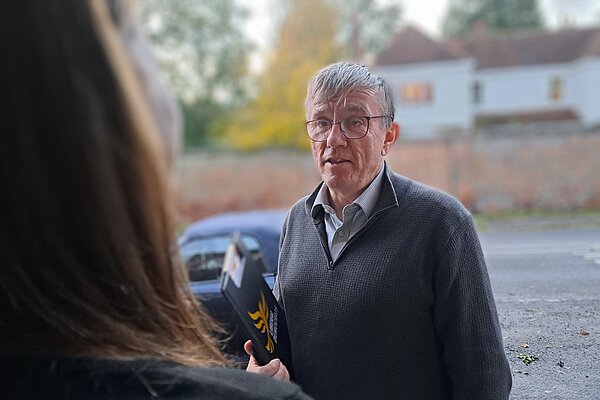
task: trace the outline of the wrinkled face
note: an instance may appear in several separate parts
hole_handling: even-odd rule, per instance
[[[362,139],[347,139],[341,131],[339,124],[335,124],[326,141],[320,142],[312,142],[312,152],[314,160],[324,182],[331,191],[353,198],[359,195],[371,182],[379,172],[383,162],[383,155],[387,153],[389,145],[386,141],[386,131],[385,127],[389,120],[383,119],[371,119],[368,133]],[[378,96],[374,91],[366,90],[355,90],[340,98],[335,98],[322,102],[315,102],[309,99],[306,105],[306,114],[307,120],[325,118],[336,122],[349,117],[381,115],[381,107]]]

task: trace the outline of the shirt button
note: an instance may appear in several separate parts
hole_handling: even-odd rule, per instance
[[[345,232],[343,231],[339,231],[338,234],[339,237],[343,237],[345,236]]]

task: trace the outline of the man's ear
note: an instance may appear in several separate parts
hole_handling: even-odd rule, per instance
[[[383,146],[381,151],[381,155],[384,156],[388,154],[391,146],[395,143],[399,136],[400,132],[400,128],[398,123],[392,122],[386,133],[384,137],[384,141]]]

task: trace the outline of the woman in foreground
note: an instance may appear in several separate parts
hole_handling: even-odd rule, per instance
[[[148,53],[131,18],[129,3],[103,0],[62,0],[57,2],[22,0],[0,3],[0,48],[4,56],[0,68],[0,81],[5,101],[1,114],[0,173],[0,375],[2,398],[45,399],[169,398],[236,399],[307,399],[295,385],[224,367],[229,366],[212,334],[219,329],[189,292],[187,275],[178,258],[168,183],[170,151],[165,143],[177,137],[173,107],[144,55]],[[279,363],[272,363],[269,375],[284,379],[288,372]]]

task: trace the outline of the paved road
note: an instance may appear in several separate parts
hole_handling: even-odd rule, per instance
[[[511,399],[600,399],[600,229],[576,229],[532,232],[490,232],[480,235],[494,291],[503,332],[504,343],[513,374],[513,388]],[[518,358],[520,354],[539,358],[527,365]]]

